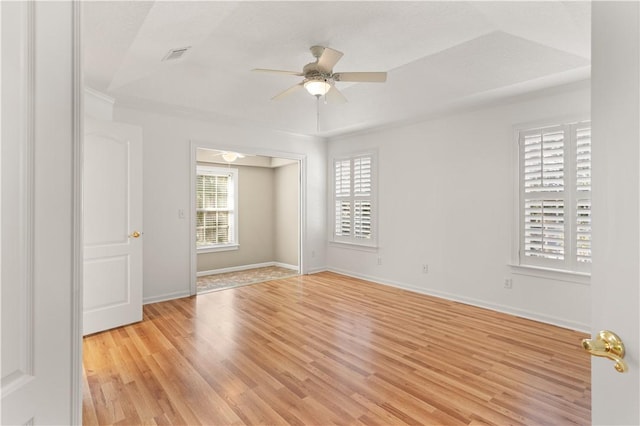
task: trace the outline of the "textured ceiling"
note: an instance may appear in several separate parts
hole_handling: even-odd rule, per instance
[[[220,2],[164,2],[83,2],[85,78],[88,86],[115,98],[116,104],[276,129],[303,134],[333,135],[417,118],[479,99],[483,101],[588,78],[590,66],[590,2],[403,2],[399,1],[355,2]],[[333,71],[388,71],[387,83],[336,83],[348,100],[346,104],[316,104],[316,99],[303,90],[279,101],[270,101],[271,97],[300,81],[300,77],[250,72],[254,68],[270,68],[297,71],[313,60],[308,47],[318,44],[345,52]],[[191,46],[183,58],[173,61],[161,61],[169,49]],[[320,130],[316,125],[316,108],[320,108]]]

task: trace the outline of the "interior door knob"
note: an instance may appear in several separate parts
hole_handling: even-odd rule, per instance
[[[129,238],[138,238],[143,234],[137,231],[135,231],[133,232],[129,235]]]
[[[594,356],[607,357],[615,362],[614,366],[617,371],[622,373],[627,371],[628,367],[624,360],[625,352],[624,344],[618,335],[608,330],[604,330],[599,332],[595,339],[583,339],[582,344],[583,348]]]

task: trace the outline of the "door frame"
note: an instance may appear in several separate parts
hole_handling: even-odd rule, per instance
[[[196,237],[196,195],[195,191],[196,187],[197,149],[203,149],[239,152],[250,155],[274,157],[297,161],[298,165],[298,256],[298,269],[300,274],[306,274],[306,269],[304,259],[304,243],[306,239],[306,155],[257,147],[241,145],[226,145],[213,141],[191,140],[189,161],[190,179],[189,230],[190,252],[190,263],[189,274],[190,292],[192,296],[197,294],[197,260]]]
[[[72,2],[72,31],[73,37],[72,48],[72,93],[73,136],[72,145],[73,154],[72,187],[72,286],[71,305],[72,309],[71,352],[71,424],[82,424],[83,360],[83,286],[84,247],[83,202],[84,146],[84,91],[82,45],[82,7],[81,2]]]

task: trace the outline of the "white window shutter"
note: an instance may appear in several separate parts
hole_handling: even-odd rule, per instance
[[[540,259],[557,260],[564,260],[565,252],[565,202],[564,198],[565,158],[565,134],[562,128],[557,127],[528,133],[521,138],[522,151],[523,189],[524,197],[523,208],[524,218],[523,222],[524,256]]]
[[[373,230],[374,193],[373,188],[373,155],[367,154],[335,160],[333,164],[334,168],[334,198],[335,202],[334,217],[334,229],[333,236],[336,241],[370,245],[374,237]]]
[[[520,132],[519,142],[520,146],[520,264],[545,267],[577,272],[588,270],[588,265],[591,261],[591,133],[589,121]]]
[[[581,123],[576,130],[576,205],[576,223],[575,227],[576,243],[576,261],[580,264],[589,264],[592,262],[591,257],[591,130],[590,123]]]

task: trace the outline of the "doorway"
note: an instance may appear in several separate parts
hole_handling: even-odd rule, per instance
[[[192,142],[191,163],[192,176],[190,189],[191,193],[190,229],[191,237],[191,291],[192,295],[302,274],[302,184],[304,158],[295,154],[259,150],[246,147],[222,147],[212,143]]]

